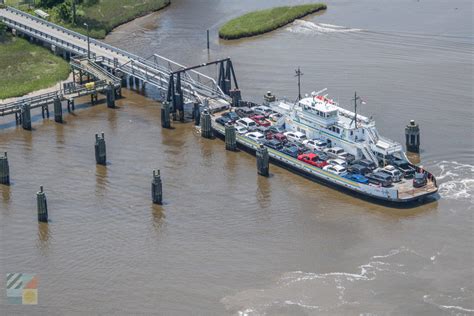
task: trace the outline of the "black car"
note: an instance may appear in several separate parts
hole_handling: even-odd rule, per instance
[[[279,133],[284,133],[286,131],[283,127],[279,127],[274,125],[268,128],[268,131],[274,133],[274,134]]]
[[[313,151],[313,153],[317,154],[320,160],[326,161],[327,160],[331,158],[325,153],[321,151]]]
[[[285,147],[293,147],[297,148],[299,154],[302,154],[308,151],[308,149],[303,144],[295,142],[289,142],[285,144]]]
[[[407,161],[401,160],[395,160],[391,163],[402,172],[404,177],[407,178],[413,178],[415,174],[415,168],[412,167]]]
[[[277,140],[271,139],[273,140],[269,140],[264,143],[267,147],[280,151],[284,148],[283,147],[282,143]]]
[[[384,187],[388,187],[392,185],[392,183],[391,176],[385,173],[381,172],[375,172],[375,173],[364,175],[369,179],[369,183],[375,184],[377,185],[381,185]]]
[[[363,166],[358,164],[354,164],[348,167],[348,171],[354,174],[365,175],[371,171],[371,170],[366,167]]]
[[[418,173],[418,172],[414,174],[413,181],[413,187],[418,188],[425,186],[427,183],[427,178],[425,173]]]
[[[248,117],[254,115],[254,111],[251,108],[247,107],[240,107],[235,110],[235,112],[238,116],[242,118],[244,117]]]
[[[233,123],[233,122],[230,118],[222,116],[216,119],[216,123],[220,124],[224,126],[229,123]]]
[[[357,164],[367,168],[367,169],[371,170],[375,170],[377,166],[376,166],[374,162],[371,161],[366,159],[359,159],[361,160],[356,160],[351,163],[355,165]]]
[[[297,158],[299,154],[298,149],[296,147],[292,146],[293,147],[284,147],[279,151],[290,156],[294,158]]]
[[[228,118],[234,122],[241,118],[240,117],[237,113],[233,112],[227,112],[223,114],[222,113],[222,117],[224,117]]]

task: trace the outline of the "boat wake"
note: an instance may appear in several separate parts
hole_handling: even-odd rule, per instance
[[[472,165],[459,163],[454,161],[442,161],[436,164],[440,170],[437,174],[436,178],[439,184],[439,193],[444,198],[460,200],[472,200],[474,197],[474,166]]]
[[[288,31],[295,33],[310,34],[333,33],[361,32],[361,29],[349,28],[342,26],[335,25],[323,23],[315,23],[308,21],[296,19],[291,25],[287,27]]]
[[[403,295],[403,301],[415,300],[417,304],[423,302],[444,310],[451,309],[461,312],[470,311],[471,307],[460,307],[466,305],[470,305],[468,300],[451,300],[446,296],[442,304],[435,304],[431,295],[438,296],[431,293],[423,296],[414,296],[408,291],[406,295],[400,294],[399,287],[392,287],[393,283],[409,288],[425,287],[422,275],[427,271],[436,270],[437,258],[439,252],[432,256],[422,255],[413,250],[406,247],[391,250],[387,254],[372,256],[369,262],[358,267],[358,272],[351,273],[343,272],[316,273],[297,271],[284,273],[275,283],[265,289],[253,289],[245,290],[234,295],[224,297],[221,301],[229,311],[238,315],[295,314],[305,314],[309,312],[328,314],[335,313],[363,313],[370,311],[376,314],[389,310],[396,311],[399,307],[397,301],[389,300],[392,294],[396,297]],[[459,292],[455,297],[468,297],[471,290],[466,290],[464,294]]]

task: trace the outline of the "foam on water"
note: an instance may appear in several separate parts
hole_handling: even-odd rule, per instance
[[[331,33],[338,33],[357,32],[362,31],[361,29],[344,27],[344,26],[322,23],[315,23],[308,21],[296,19],[291,25],[287,27],[287,30],[294,33],[312,34]]]
[[[308,311],[329,312],[340,312],[347,308],[354,308],[358,306],[370,307],[371,302],[378,291],[386,291],[387,279],[400,278],[409,279],[408,271],[418,271],[435,263],[429,257],[423,256],[406,247],[391,250],[385,254],[372,256],[368,263],[358,266],[358,272],[338,272],[318,273],[298,271],[293,271],[285,273],[278,279],[276,283],[264,289],[253,289],[245,290],[234,295],[224,297],[221,301],[229,311],[241,315],[261,315],[270,314],[274,311],[282,312],[291,312],[291,308],[297,308]],[[374,311],[377,311],[378,306],[374,305]]]
[[[469,164],[465,164],[454,161],[442,161],[435,164],[440,170],[439,172],[435,172],[439,187],[439,193],[444,198],[459,200],[473,200],[474,194],[474,166]]]

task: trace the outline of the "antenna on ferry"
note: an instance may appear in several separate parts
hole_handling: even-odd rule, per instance
[[[298,100],[301,100],[301,77],[303,74],[300,69],[300,68],[299,66],[297,70],[295,70],[296,74],[295,77],[298,77]]]
[[[355,109],[354,113],[355,113],[354,117],[350,124],[351,127],[353,121],[354,123],[355,121],[355,127],[357,127],[357,101],[361,100],[360,97],[357,96],[356,91],[354,94],[354,99],[351,100],[354,101],[354,105]]]

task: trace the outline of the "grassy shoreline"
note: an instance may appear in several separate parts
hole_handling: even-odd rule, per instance
[[[83,23],[89,24],[90,37],[102,39],[115,28],[121,25],[129,22],[135,19],[160,10],[170,5],[171,0],[97,0],[96,3],[89,5],[81,4],[76,7],[76,23],[71,23],[71,21],[66,21],[60,18],[55,7],[50,9],[40,8],[50,14],[50,21],[77,32],[86,35],[87,30]],[[6,3],[34,15],[35,8],[22,4],[17,0],[7,0]]]
[[[219,31],[219,37],[228,40],[238,39],[263,34],[272,31],[288,24],[297,19],[319,11],[327,9],[326,5],[322,3],[316,3],[314,4],[309,4],[293,6],[286,6],[251,12],[231,20],[221,27]]]
[[[69,64],[60,57],[54,55],[47,49],[43,47],[29,43],[27,40],[16,37],[8,36],[0,45],[0,88],[0,100],[9,98],[22,96],[31,92],[50,87],[59,82],[68,78],[70,71]]]

